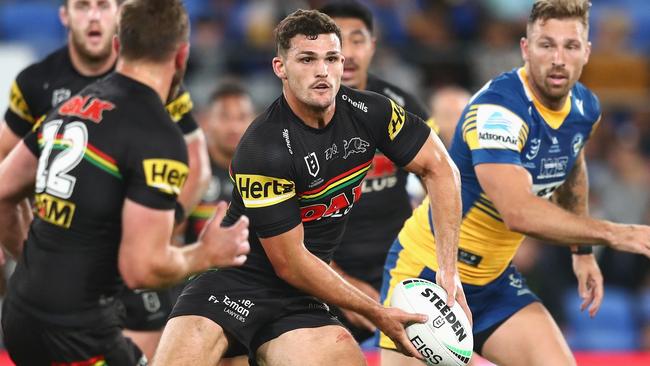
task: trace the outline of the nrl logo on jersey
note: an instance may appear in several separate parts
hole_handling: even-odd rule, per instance
[[[541,140],[539,138],[535,138],[531,140],[530,149],[525,155],[526,159],[531,160],[532,160],[536,157],[539,152],[541,144]]]
[[[71,95],[71,90],[65,88],[61,88],[53,91],[52,96],[52,102],[51,100],[52,107],[54,107],[63,102],[69,99]]]
[[[315,152],[311,152],[311,153],[304,157],[308,170],[309,174],[314,177],[318,175],[320,167],[319,168],[319,163],[316,155]]]

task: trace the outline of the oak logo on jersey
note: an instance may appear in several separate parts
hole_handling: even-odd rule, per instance
[[[46,193],[35,194],[35,210],[38,216],[43,220],[49,223],[65,228],[69,228],[75,211],[76,206],[74,203],[60,199]]]
[[[110,102],[104,101],[100,99],[89,96],[84,96],[76,95],[63,104],[57,112],[62,115],[74,116],[97,123],[101,122],[103,116],[103,112],[108,110],[109,111],[115,108],[115,105]]]
[[[34,117],[32,116],[26,101],[16,81],[14,81],[11,86],[10,93],[9,109],[21,118],[32,123],[34,122]]]
[[[237,187],[246,208],[258,208],[271,206],[287,200],[295,196],[295,186],[293,182],[285,179],[260,175],[248,174],[236,174],[235,179]]]
[[[167,111],[174,122],[180,121],[184,115],[190,112],[193,108],[193,103],[190,96],[189,92],[184,92],[166,106]]]
[[[301,207],[301,216],[302,222],[307,222],[319,220],[325,217],[341,217],[347,215],[352,208],[353,204],[357,202],[360,198],[362,193],[361,189],[361,185],[357,185],[352,190],[352,197],[348,199],[348,194],[343,192],[331,198],[328,204],[320,203]]]
[[[394,140],[401,130],[405,122],[406,113],[404,109],[392,100],[390,100],[392,109],[392,114],[391,119],[388,126],[388,131],[390,140]]]
[[[143,162],[144,171],[147,185],[158,189],[163,192],[170,194],[179,194],[182,187],[187,179],[189,169],[187,165],[179,161],[168,159],[145,159]]]

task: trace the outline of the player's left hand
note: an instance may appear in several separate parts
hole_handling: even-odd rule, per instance
[[[473,324],[472,315],[467,302],[459,275],[457,271],[446,271],[439,269],[436,274],[436,283],[444,289],[448,295],[447,303],[449,307],[452,307],[456,301],[457,301],[467,316],[470,324]]]
[[[578,255],[574,254],[572,257],[573,269],[578,282],[578,291],[582,301],[580,310],[583,311],[588,308],[590,317],[594,317],[600,308],[604,295],[603,277],[593,254],[584,255],[586,254]]]

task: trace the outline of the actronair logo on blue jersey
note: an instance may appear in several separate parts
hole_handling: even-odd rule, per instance
[[[524,123],[521,118],[506,108],[496,105],[485,104],[487,105],[480,105],[477,110],[477,131],[479,148],[504,149],[519,151],[519,142],[521,129]]]

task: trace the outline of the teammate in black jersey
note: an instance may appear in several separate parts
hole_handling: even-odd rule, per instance
[[[216,266],[240,265],[248,250],[246,217],[227,229],[218,227],[226,209],[223,203],[203,236],[196,244],[180,249],[169,245],[177,196],[188,175],[186,147],[180,130],[174,125],[162,103],[182,79],[188,52],[189,20],[179,0],[131,0],[121,7],[119,40],[114,40],[119,53],[116,72],[89,86],[59,106],[20,143],[0,166],[0,244],[19,259],[3,308],[2,325],[5,343],[12,359],[19,365],[66,365],[79,364],[144,365],[147,360],[121,332],[120,305],[115,296],[125,282],[131,287],[157,287],[172,284],[191,274]],[[36,214],[28,234],[23,229],[16,205],[35,192]]]
[[[118,9],[123,0],[66,0],[60,8],[61,21],[68,29],[68,44],[20,72],[11,86],[11,96],[9,106],[5,114],[5,124],[0,125],[0,161],[33,127],[36,121],[56,106],[69,98],[91,83],[104,77],[114,69],[117,55],[110,45],[116,30]],[[188,149],[190,173],[184,188],[178,198],[181,206],[188,215],[199,201],[209,182],[210,172],[204,137],[191,114],[192,102],[189,93],[181,89],[167,104],[167,109],[184,134]],[[127,310],[126,325],[128,334],[143,350],[148,356],[152,355],[172,305],[168,291],[125,291],[121,296]],[[24,211],[29,212],[25,204]]]
[[[208,220],[213,214],[218,202],[222,201],[231,202],[233,185],[229,175],[228,169],[237,146],[246,129],[255,117],[255,111],[251,97],[243,86],[234,82],[226,82],[221,85],[211,94],[205,116],[201,121],[201,126],[205,133],[211,163],[212,179],[208,188],[204,194],[201,201],[189,216],[185,233],[185,242],[190,243],[195,241]]]
[[[355,209],[350,215],[341,243],[334,256],[332,265],[338,273],[356,287],[375,300],[379,301],[379,292],[381,288],[384,263],[389,249],[406,219],[410,216],[412,209],[410,199],[406,189],[408,172],[398,167],[382,153],[377,150],[370,169],[362,186],[364,199],[355,205]],[[342,82],[347,87],[376,92],[389,98],[408,111],[427,121],[429,115],[424,106],[412,95],[368,72],[369,67],[375,51],[376,40],[373,34],[373,18],[369,9],[358,2],[346,1],[327,4],[319,10],[330,16],[341,30],[343,47],[342,52],[345,58]],[[343,316],[342,321],[350,330],[357,341],[361,342],[371,337],[376,329],[370,321],[361,315],[350,310],[340,309]]]
[[[265,365],[365,365],[363,354],[351,335],[329,312],[325,302],[361,313],[394,339],[406,354],[420,357],[404,333],[403,324],[425,321],[426,317],[383,307],[337,275],[328,264],[343,232],[348,212],[361,196],[361,183],[378,148],[399,165],[421,174],[435,204],[433,218],[437,235],[443,244],[439,248],[445,272],[441,283],[452,297],[464,301],[455,266],[456,246],[460,209],[458,175],[442,145],[422,120],[381,95],[353,90],[340,85],[344,59],[341,53],[340,31],[331,18],[317,11],[298,10],[283,20],[276,30],[278,54],[273,60],[273,70],[283,83],[283,94],[248,128],[237,149],[231,165],[231,176],[236,185],[225,222],[230,225],[243,213],[251,218],[251,254],[242,268],[207,272],[193,279],[183,291],[166,326],[154,361],[155,365],[213,365],[224,355],[248,354],[253,360]]]

